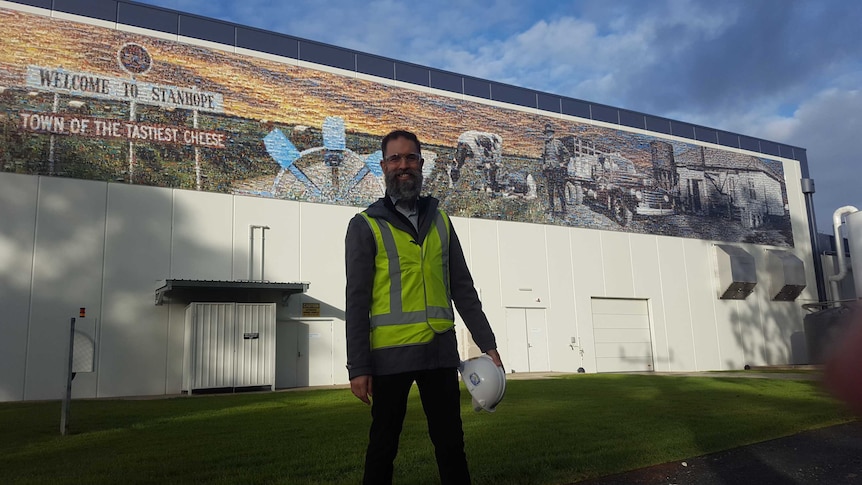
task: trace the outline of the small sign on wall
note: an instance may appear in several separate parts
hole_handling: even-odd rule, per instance
[[[302,303],[302,317],[320,317],[321,313],[320,312],[320,303]]]

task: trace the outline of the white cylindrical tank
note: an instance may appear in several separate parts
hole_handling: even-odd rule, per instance
[[[845,216],[846,226],[846,235],[848,242],[850,257],[850,262],[853,274],[856,296],[858,298],[862,298],[862,211],[857,211]]]

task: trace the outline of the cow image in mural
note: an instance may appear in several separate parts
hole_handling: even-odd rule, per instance
[[[497,192],[501,189],[498,180],[498,172],[500,168],[502,155],[502,137],[497,134],[470,130],[462,133],[458,139],[452,171],[453,182],[468,186],[474,190],[489,192]]]
[[[450,161],[446,170],[450,187],[462,190],[471,190],[485,193],[490,197],[518,197],[532,199],[536,197],[536,188],[532,174],[514,169],[506,163],[503,157],[503,138],[498,134],[476,130],[469,130],[459,134],[454,156]]]

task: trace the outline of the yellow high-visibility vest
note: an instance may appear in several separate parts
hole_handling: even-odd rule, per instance
[[[372,350],[390,347],[415,345],[430,342],[436,333],[446,332],[454,326],[454,312],[452,307],[449,280],[449,245],[450,221],[443,211],[438,210],[430,230],[420,246],[411,234],[396,228],[388,222],[369,217],[366,213],[362,213],[374,235],[377,247],[370,316],[371,328],[370,342]]]

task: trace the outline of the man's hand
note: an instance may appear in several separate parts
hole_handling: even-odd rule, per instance
[[[358,376],[350,380],[351,390],[354,395],[359,399],[368,405],[372,404],[369,398],[372,396],[372,376],[368,375],[364,375]]]
[[[496,349],[492,349],[486,352],[486,354],[490,357],[491,357],[495,365],[499,367],[503,367],[503,365],[499,354],[497,350]]]

